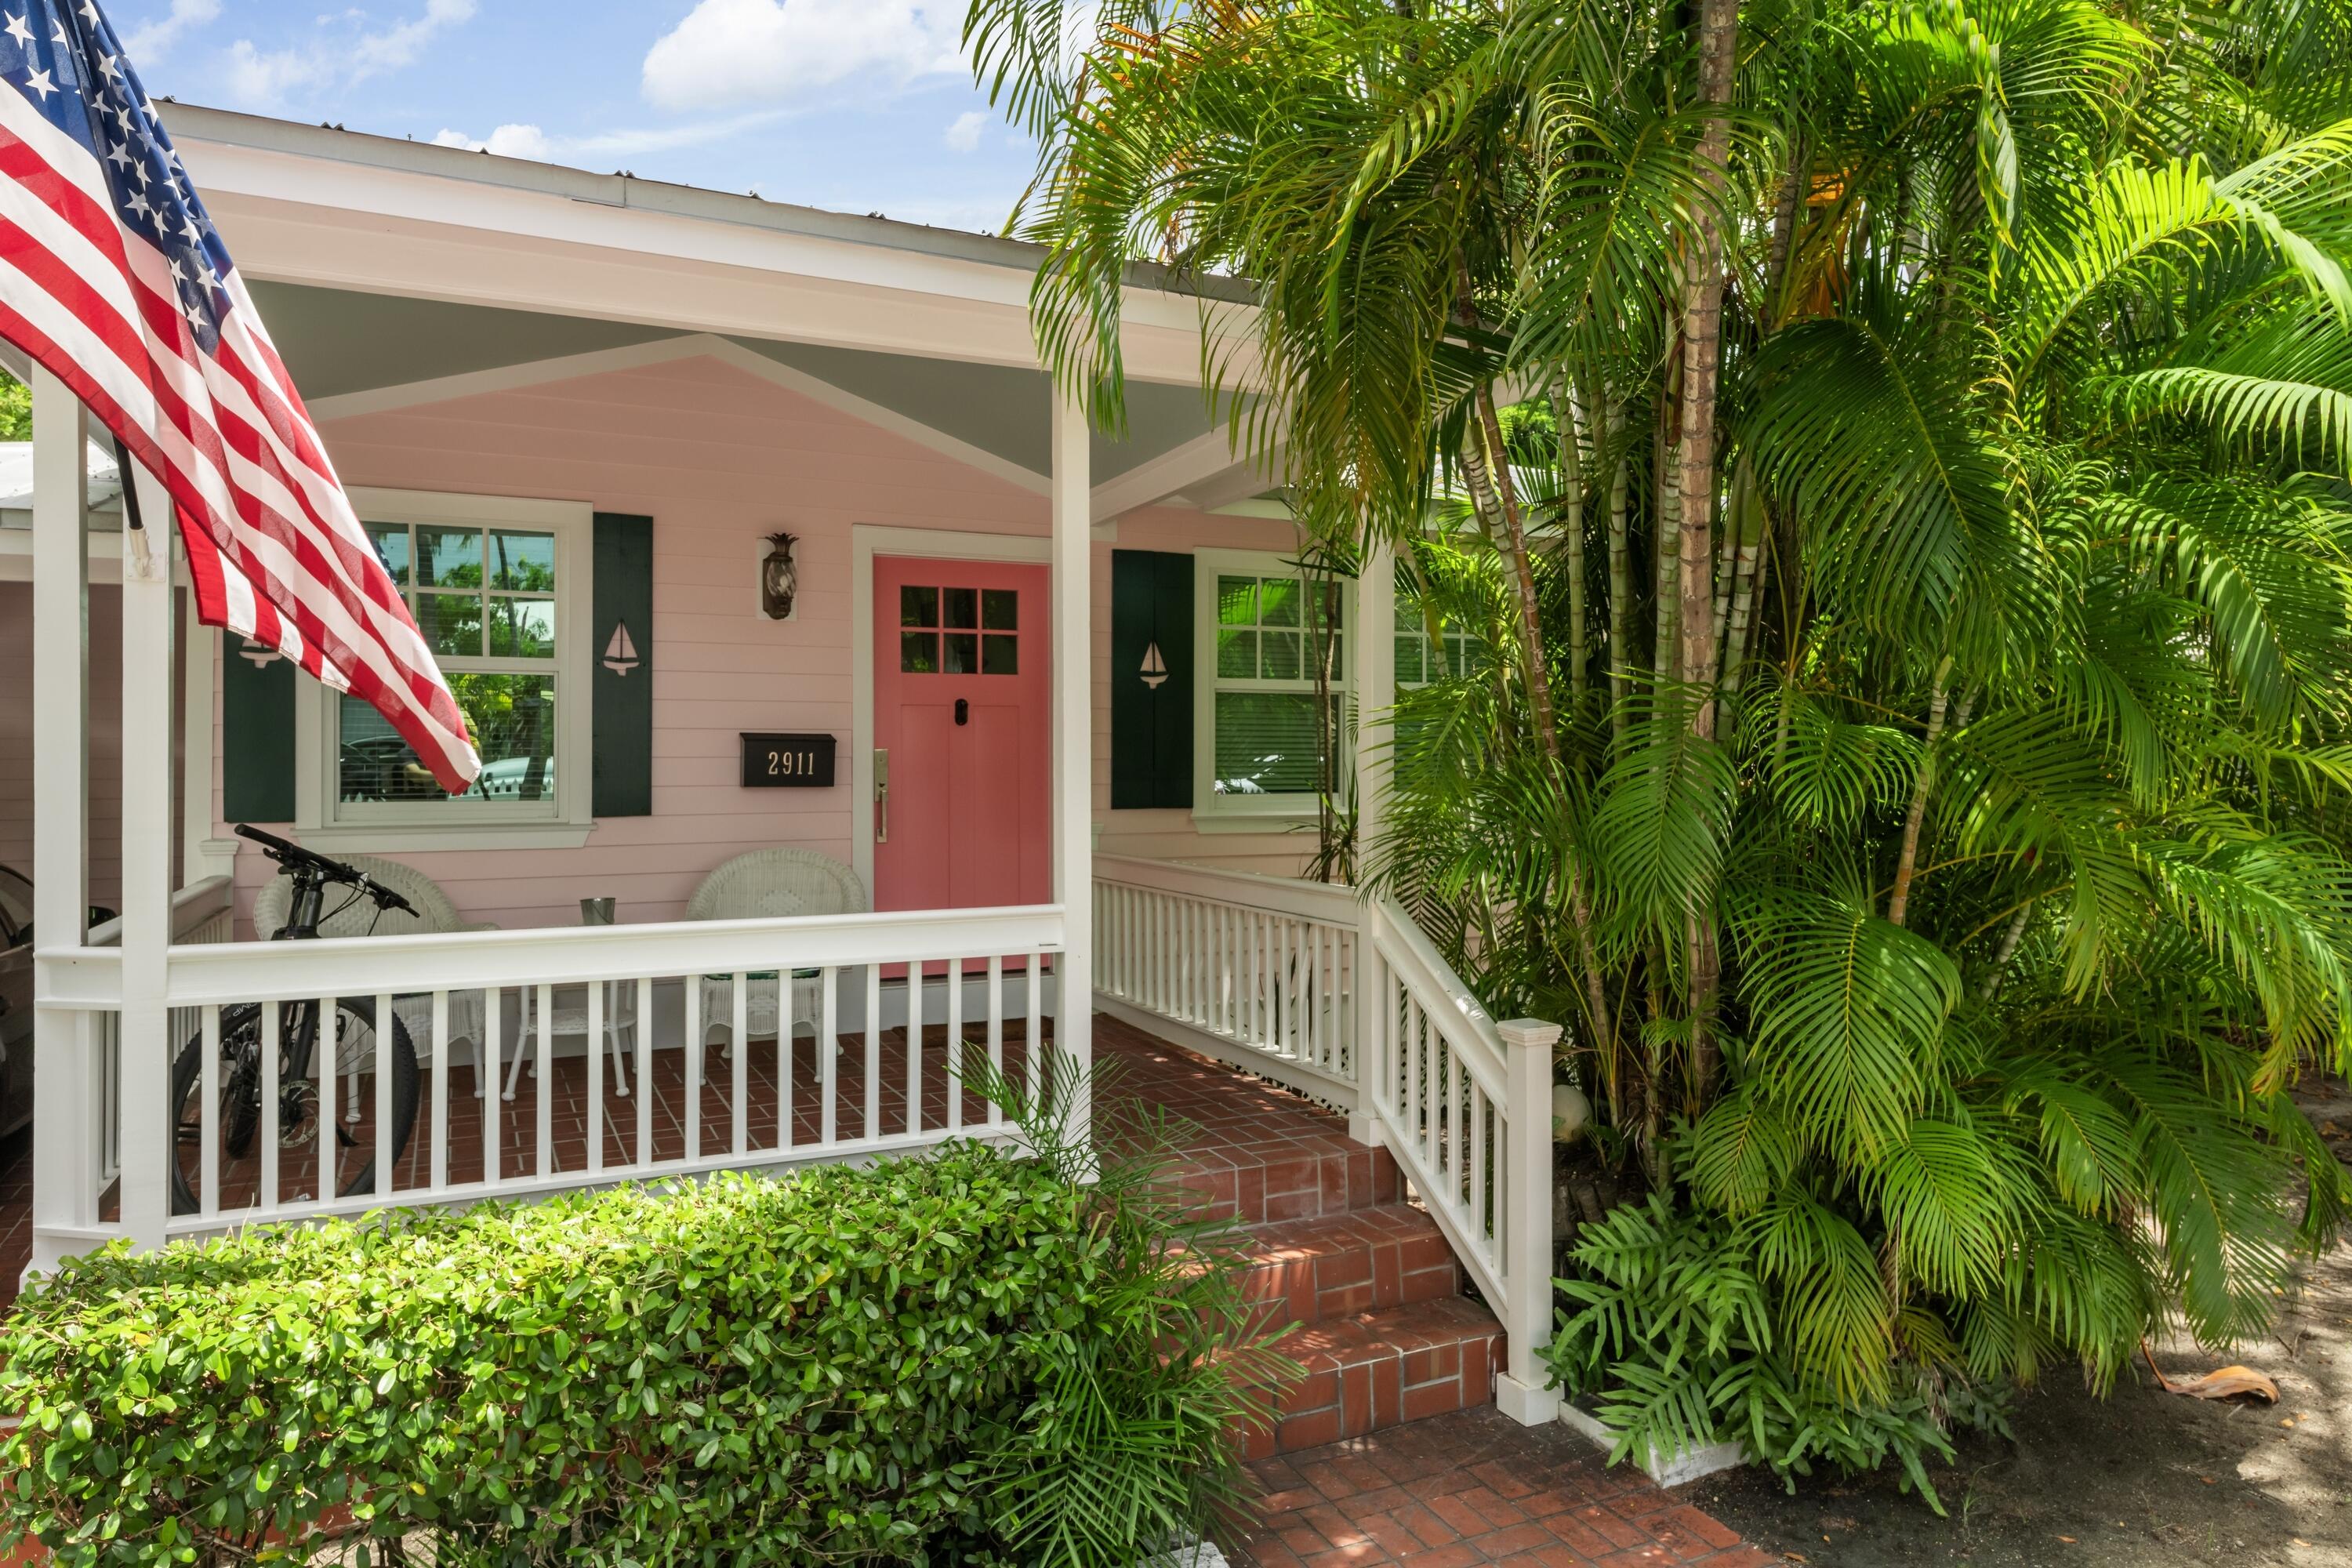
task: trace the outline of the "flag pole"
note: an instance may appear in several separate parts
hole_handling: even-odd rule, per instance
[[[142,576],[149,575],[153,561],[152,542],[145,530],[131,464],[124,441],[119,436],[112,437],[112,447],[117,464],[120,492],[124,510],[126,552],[135,563]]]

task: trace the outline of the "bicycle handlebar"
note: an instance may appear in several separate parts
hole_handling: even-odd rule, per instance
[[[354,886],[385,910],[395,910],[415,914],[415,910],[400,893],[372,879],[349,864],[328,858],[273,834],[244,824],[237,824],[232,831],[259,846],[269,858],[289,868],[308,868],[325,880]]]

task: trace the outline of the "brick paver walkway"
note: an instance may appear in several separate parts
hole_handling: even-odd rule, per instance
[[[1636,1565],[1698,1563],[1705,1568],[1761,1568],[1774,1561],[1696,1508],[1682,1502],[1629,1468],[1606,1468],[1599,1449],[1562,1426],[1522,1428],[1490,1405],[1399,1426],[1315,1449],[1254,1462],[1249,1468],[1264,1489],[1262,1524],[1228,1546],[1236,1568],[1459,1568],[1486,1563],[1529,1564],[1540,1568],[1633,1568]]]

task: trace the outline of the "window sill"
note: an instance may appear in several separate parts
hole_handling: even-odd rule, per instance
[[[1319,814],[1312,804],[1301,805],[1193,808],[1191,814],[1195,831],[1203,834],[1287,834],[1316,826]]]
[[[499,824],[383,824],[300,827],[297,832],[302,846],[324,853],[389,853],[452,850],[559,849],[583,847],[593,826],[566,823]]]

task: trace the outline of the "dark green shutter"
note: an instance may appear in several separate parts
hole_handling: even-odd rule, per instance
[[[230,822],[286,823],[296,817],[295,751],[295,707],[298,673],[294,661],[280,656],[258,666],[243,655],[248,645],[241,636],[225,633],[221,637],[223,812]]]
[[[593,742],[592,807],[596,818],[652,815],[652,686],[656,647],[653,624],[653,520],[648,517],[599,512],[594,515],[592,647]],[[634,667],[615,671],[604,658],[617,626],[625,625],[637,658]]]
[[[1193,559],[1190,554],[1133,551],[1112,552],[1111,653],[1112,808],[1191,807],[1192,801],[1193,739]],[[1146,679],[1148,655],[1156,645],[1167,679],[1156,686]]]

